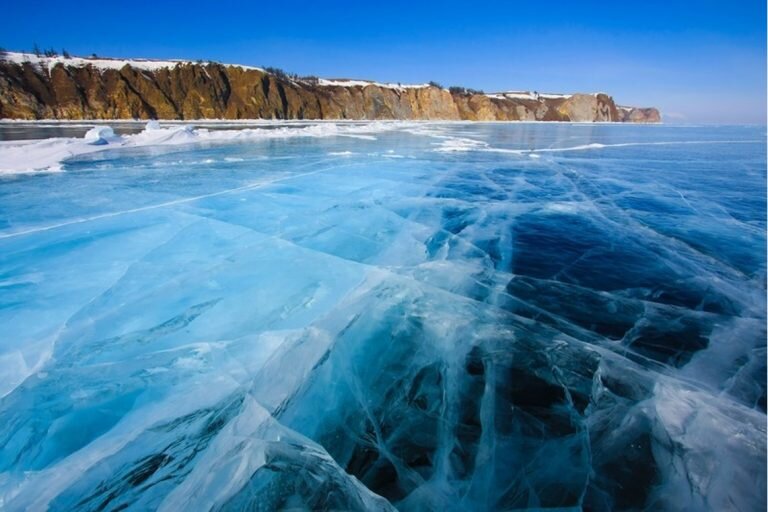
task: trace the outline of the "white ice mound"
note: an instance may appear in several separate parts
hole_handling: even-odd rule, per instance
[[[98,126],[89,130],[84,137],[85,141],[93,145],[105,145],[119,140],[121,138],[116,135],[111,127],[107,126]]]
[[[149,121],[142,132],[131,136],[130,145],[148,145],[181,144],[197,140],[199,133],[192,125],[181,125],[166,127],[161,127],[158,121]],[[206,129],[199,132],[204,133]]]

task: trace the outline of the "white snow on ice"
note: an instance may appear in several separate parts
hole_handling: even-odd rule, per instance
[[[371,122],[363,124],[345,124],[319,123],[306,126],[288,126],[270,129],[256,128],[247,128],[239,130],[210,130],[189,125],[171,125],[163,128],[158,121],[149,121],[142,132],[131,135],[116,135],[111,127],[102,125],[90,129],[83,138],[53,138],[38,140],[8,141],[0,142],[0,175],[42,172],[54,172],[61,171],[63,162],[72,157],[115,148],[186,144],[200,142],[214,143],[298,137],[325,137],[340,136],[368,140],[375,140],[375,133],[413,125],[407,122]]]

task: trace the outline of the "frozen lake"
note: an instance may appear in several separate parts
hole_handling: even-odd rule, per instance
[[[277,509],[432,510],[588,509],[593,510],[759,510],[766,501],[766,127],[412,123],[213,123],[200,127],[121,123],[81,140],[92,125],[0,123],[0,510],[273,510]]]

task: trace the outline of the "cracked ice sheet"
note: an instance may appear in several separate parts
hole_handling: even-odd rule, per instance
[[[8,416],[8,433],[24,432],[40,421],[52,423],[54,432],[22,439],[13,436],[4,446],[4,456],[15,451],[18,464],[33,470],[47,468],[40,474],[52,494],[60,484],[63,490],[77,474],[67,471],[57,473],[57,463],[65,468],[73,465],[87,469],[80,460],[99,445],[106,454],[125,441],[122,427],[131,426],[134,433],[158,421],[156,401],[164,404],[163,415],[168,421],[208,405],[212,395],[221,399],[251,377],[293,334],[327,312],[337,299],[361,279],[359,264],[340,264],[333,258],[240,227],[202,219],[190,223],[132,263],[114,283],[65,320],[65,326],[55,340],[51,362],[8,397],[8,403],[48,396],[39,416]],[[292,366],[299,374],[287,389],[272,388],[268,398],[278,401],[286,399],[311,369]],[[318,339],[320,346],[309,355],[317,360],[330,340],[321,333],[307,335]],[[174,389],[189,389],[191,394],[178,404]],[[35,495],[29,506],[43,505],[47,496]],[[215,390],[199,394],[201,380]],[[60,385],[69,390],[66,396],[56,394]],[[91,428],[75,434],[85,421]],[[206,322],[194,322],[202,314]]]
[[[764,274],[764,197],[756,193],[765,177],[763,150],[750,129],[475,125],[427,125],[377,134],[377,140],[326,137],[260,141],[222,146],[128,148],[91,154],[65,164],[63,173],[15,178],[1,184],[2,357],[5,395],[1,403],[0,499],[5,508],[97,509],[216,508],[466,509],[479,510],[588,506],[597,510],[658,507],[748,510],[765,499]],[[441,141],[454,141],[467,151],[439,152]],[[547,150],[533,160],[519,152],[531,146]],[[740,180],[725,179],[721,167],[739,173]],[[689,144],[739,139],[741,144]]]

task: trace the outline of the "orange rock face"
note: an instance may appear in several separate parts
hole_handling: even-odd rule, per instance
[[[453,93],[435,86],[411,88],[401,88],[376,85],[320,85],[316,83],[279,77],[260,70],[210,63],[184,63],[151,71],[133,68],[128,64],[119,69],[100,69],[90,65],[79,67],[57,64],[49,69],[34,64],[0,61],[0,118],[21,119],[317,119],[383,119],[509,121],[660,122],[659,112],[654,108],[638,109],[618,108],[610,96],[578,94],[567,97],[510,98],[473,93]]]

